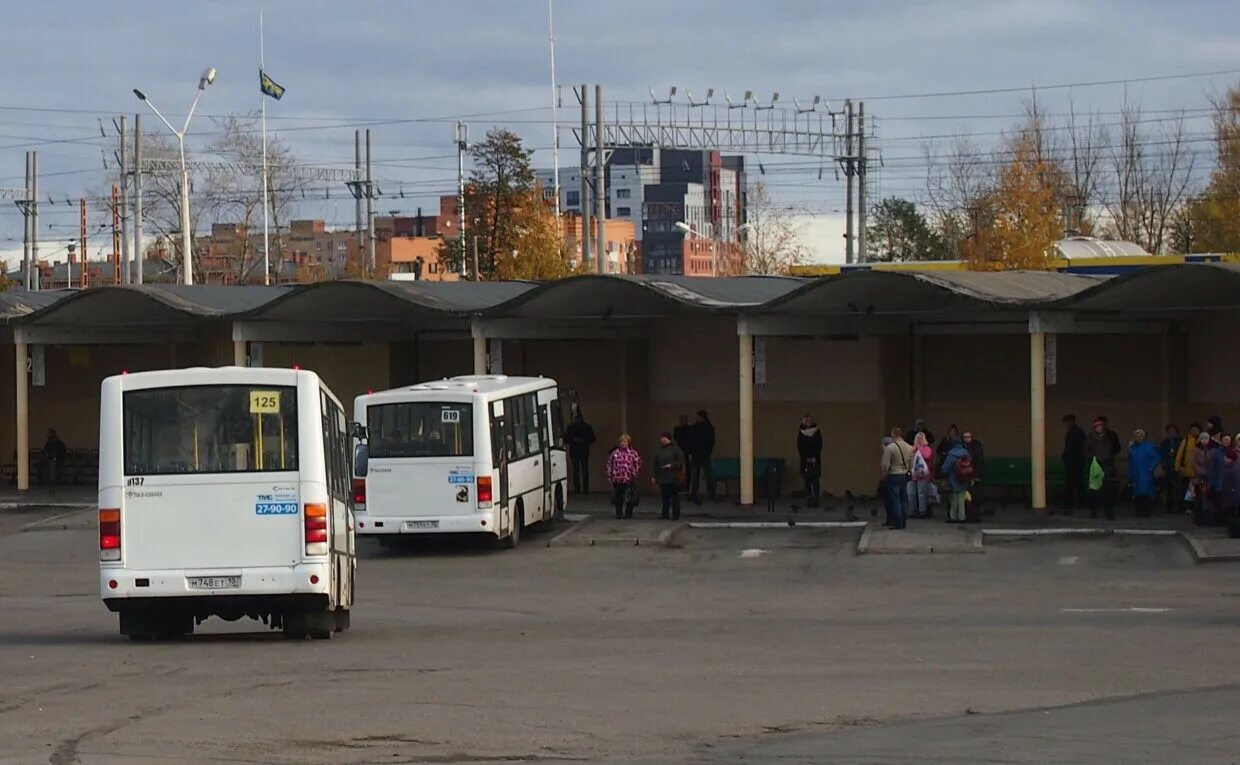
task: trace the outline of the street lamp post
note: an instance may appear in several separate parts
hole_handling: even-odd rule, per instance
[[[179,132],[149,100],[143,92],[135,88],[132,92],[150,108],[178,139],[182,175],[180,192],[181,200],[181,224],[183,267],[183,284],[193,285],[192,256],[192,234],[189,210],[189,180],[185,149],[185,136],[198,102],[203,92],[216,79],[216,68],[210,67],[203,71],[192,103],[182,128]]]

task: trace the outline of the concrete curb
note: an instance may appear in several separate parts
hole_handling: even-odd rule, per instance
[[[658,543],[663,546],[672,546],[674,542],[674,538],[682,531],[690,527],[691,523],[681,522],[661,532],[658,538]]]
[[[925,555],[929,554],[948,555],[985,553],[981,543],[981,532],[975,532],[969,536],[968,546],[964,548],[954,545],[945,547],[929,544],[912,547],[888,548],[882,547],[872,548],[875,525],[867,523],[856,549],[858,555]]]
[[[92,530],[97,528],[97,518],[92,514],[86,519],[74,520],[75,516],[90,512],[94,507],[76,509],[26,524],[21,528],[21,532],[34,532],[72,530]]]
[[[11,501],[4,501],[0,503],[0,510],[16,510],[46,508],[72,510],[88,510],[93,509],[97,506],[97,502],[91,502],[23,501],[19,502]]]
[[[1089,527],[1083,528],[1039,529],[984,529],[979,532],[979,546],[983,543],[985,537],[1016,539],[1024,537],[1055,536],[1134,536],[1157,537],[1177,537],[1185,543],[1196,563],[1229,563],[1240,562],[1240,553],[1210,554],[1200,539],[1188,532],[1175,530],[1149,529],[1116,529]]]
[[[866,523],[865,527],[859,540],[856,549],[858,555],[863,555],[868,554],[874,528],[872,524]]]
[[[800,522],[796,521],[778,522],[763,522],[741,521],[732,522],[722,521],[701,521],[699,522],[689,522],[688,527],[696,529],[756,529],[807,528],[869,528],[870,524],[865,521],[816,521]]]
[[[558,534],[550,538],[546,543],[546,547],[560,546],[564,546],[568,543],[565,541],[590,522],[592,518],[588,517],[583,520],[574,522],[571,526]]]

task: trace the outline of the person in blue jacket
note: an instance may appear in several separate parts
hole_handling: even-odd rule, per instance
[[[1132,490],[1137,517],[1145,517],[1151,516],[1153,503],[1158,488],[1155,472],[1162,459],[1158,447],[1148,440],[1144,429],[1139,428],[1134,431],[1133,440],[1129,446],[1128,467],[1128,479]]]

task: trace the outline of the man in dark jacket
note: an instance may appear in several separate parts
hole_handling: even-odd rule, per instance
[[[673,433],[665,432],[660,435],[660,445],[654,456],[654,479],[659,485],[662,501],[662,519],[676,520],[680,518],[681,511],[679,489],[679,480],[685,465],[685,455],[681,448],[673,442]]]
[[[1115,460],[1122,448],[1117,434],[1109,428],[1107,418],[1098,416],[1092,423],[1092,432],[1086,441],[1086,461],[1089,466],[1088,470],[1092,470],[1093,461],[1097,461],[1103,473],[1102,485],[1096,489],[1091,489],[1091,517],[1097,517],[1099,506],[1103,509],[1105,516],[1108,520],[1114,520],[1118,473]]]
[[[696,504],[702,504],[700,492],[700,480],[704,477],[707,487],[707,492],[711,500],[715,499],[714,493],[715,489],[711,474],[711,459],[715,443],[715,430],[705,410],[698,410],[696,423],[692,426],[690,461],[690,499]]]
[[[1062,461],[1064,468],[1064,493],[1062,506],[1065,514],[1070,514],[1076,507],[1082,507],[1086,496],[1086,478],[1087,474],[1085,452],[1087,437],[1086,433],[1077,423],[1075,415],[1069,414],[1062,418],[1065,428],[1065,435]]]
[[[976,438],[973,432],[969,430],[965,430],[962,435],[962,442],[970,458],[973,470],[972,484],[980,484],[984,478],[984,450],[982,442]],[[970,492],[970,498],[966,502],[966,516],[967,522],[974,523],[980,522],[980,517],[983,513],[977,497],[975,493]],[[994,506],[984,514],[994,515]]]
[[[589,492],[589,456],[590,448],[596,441],[596,435],[591,425],[585,422],[580,410],[576,409],[573,415],[572,421],[565,430],[564,439],[567,445],[572,465],[573,493],[583,494]]]
[[[673,439],[676,445],[680,447],[683,452],[686,456],[686,473],[692,472],[693,436],[693,428],[689,421],[688,415],[683,414],[679,416],[677,425],[673,430]]]
[[[59,437],[54,429],[49,429],[42,453],[44,478],[47,483],[49,493],[54,494],[56,486],[59,482],[66,461],[67,449],[65,444]]]

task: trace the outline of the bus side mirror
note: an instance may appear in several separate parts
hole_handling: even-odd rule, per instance
[[[368,428],[360,423],[355,422],[351,424],[350,433],[353,438],[362,441],[368,440]]]
[[[355,446],[353,472],[355,477],[362,478],[366,477],[368,473],[368,448],[366,444],[359,444]]]

